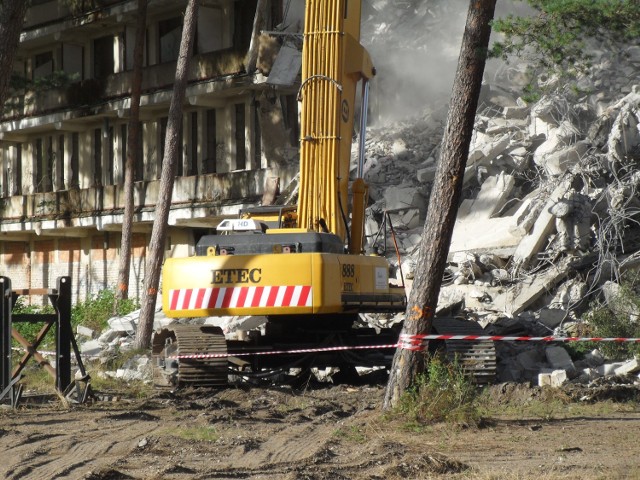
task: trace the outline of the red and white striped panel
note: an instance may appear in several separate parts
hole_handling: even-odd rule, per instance
[[[216,287],[170,290],[169,295],[170,311],[202,309],[237,308],[278,307],[312,307],[312,286],[299,286],[274,286]]]

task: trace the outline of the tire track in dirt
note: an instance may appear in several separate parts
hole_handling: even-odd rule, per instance
[[[247,469],[263,468],[267,465],[293,464],[307,460],[320,452],[332,438],[336,426],[328,425],[302,424],[304,425],[294,425],[281,430],[270,437],[256,448],[245,453],[243,457],[243,467]]]
[[[22,435],[16,430],[12,435],[0,437],[0,448],[4,453],[4,460],[0,468],[0,477],[12,480],[70,479],[79,478],[89,470],[111,465],[130,454],[136,447],[140,438],[151,434],[162,426],[158,418],[147,414],[141,415],[135,412],[115,413],[99,414],[88,425],[69,414],[65,420],[55,424],[54,431],[41,434]]]

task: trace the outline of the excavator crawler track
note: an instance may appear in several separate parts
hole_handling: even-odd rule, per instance
[[[171,325],[156,332],[153,338],[152,350],[154,365],[154,382],[157,387],[164,387],[168,388],[193,386],[216,387],[225,387],[228,382],[228,370],[227,345],[224,334],[220,328],[210,326],[177,324]],[[202,355],[221,355],[213,357],[197,358]]]
[[[473,342],[461,340],[447,340],[444,342],[446,357],[452,361],[457,360],[478,385],[485,385],[493,383],[496,377],[496,354],[494,342],[488,340]],[[432,326],[434,333],[458,335],[486,335],[486,333],[478,323],[471,321],[461,320],[453,318],[435,318]]]

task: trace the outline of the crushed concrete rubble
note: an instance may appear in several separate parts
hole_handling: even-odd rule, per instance
[[[637,46],[594,45],[592,68],[577,78],[575,87],[556,78],[538,78],[543,93],[537,101],[521,97],[529,66],[517,62],[490,64],[482,92],[464,178],[463,199],[460,203],[437,312],[477,321],[489,335],[579,335],[590,330],[586,311],[592,302],[620,307],[619,281],[625,270],[640,267],[640,110],[640,59]],[[398,97],[410,87],[410,72],[383,63],[379,83],[371,93],[398,108],[384,120],[374,114],[378,123],[368,129],[363,175],[370,188],[365,230],[368,251],[386,255],[399,282],[409,290],[416,271],[417,254],[426,215],[431,185],[436,174],[451,82],[439,90],[430,74],[420,77],[420,86],[432,93],[428,100]],[[613,363],[596,349],[574,362],[562,344],[496,342],[499,380],[558,386],[571,382],[590,384],[610,375],[640,383],[638,358]],[[442,19],[462,9],[443,1],[438,8],[424,2],[393,2],[389,0],[371,0],[371,18],[386,19],[365,22],[363,37],[373,55],[384,46],[416,56],[436,39],[443,41],[448,34],[437,28]],[[102,361],[115,351],[131,348],[137,318],[135,314],[110,320],[109,329],[99,335],[83,330],[82,354]],[[264,317],[207,318],[207,324],[219,325],[230,338],[243,338],[244,332],[262,328]],[[401,321],[403,316],[363,315],[364,320],[377,328]],[[112,374],[127,379],[149,368],[142,361]],[[442,50],[438,63],[455,66],[459,44],[452,51]],[[638,306],[626,305],[630,321],[639,322]],[[416,37],[405,35],[412,25],[420,26]],[[161,327],[171,321],[158,312],[157,321]],[[415,113],[415,104],[421,104],[421,112]],[[395,68],[396,74],[382,78]]]
[[[590,50],[594,56],[590,71],[579,75],[573,84],[541,76],[538,81],[542,94],[536,101],[522,97],[528,65],[514,58],[507,65],[495,60],[489,61],[464,178],[464,188],[439,299],[438,312],[477,321],[491,334],[582,336],[591,331],[586,312],[595,301],[615,311],[625,311],[633,324],[640,321],[639,307],[619,294],[621,274],[640,265],[640,132],[640,59],[635,45],[601,45],[594,40]],[[369,185],[371,202],[365,229],[369,252],[386,253],[399,281],[409,290],[416,271],[417,254],[444,128],[447,93],[430,96],[418,114],[405,105],[407,115],[392,114],[393,120],[368,130],[364,176]],[[568,382],[588,382],[605,375],[623,375],[638,381],[637,358],[619,364],[607,360],[597,351],[574,363],[562,344],[498,345],[498,379],[557,385]],[[438,21],[454,18],[454,4],[424,6],[428,2],[413,2],[410,6],[384,0],[372,1],[373,8],[387,20],[363,29],[373,49],[401,47],[417,64],[439,33]],[[422,25],[415,39],[393,34],[397,25],[407,26],[417,23]],[[399,83],[384,95],[394,100]],[[394,252],[390,220],[400,252]],[[432,80],[427,72],[421,78],[426,85]],[[398,76],[410,74],[410,68],[394,73]]]

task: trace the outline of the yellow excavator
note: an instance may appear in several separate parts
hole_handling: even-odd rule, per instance
[[[376,74],[369,55],[360,43],[361,0],[306,0],[301,85],[299,91],[301,105],[300,172],[298,206],[258,207],[242,212],[240,218],[224,220],[217,228],[217,234],[205,236],[197,243],[195,257],[167,259],[163,269],[162,297],[164,314],[173,318],[221,316],[265,316],[266,323],[261,330],[249,331],[239,339],[227,340],[220,327],[176,324],[154,333],[153,348],[157,385],[225,385],[231,368],[241,375],[263,375],[296,367],[302,368],[336,366],[345,371],[359,365],[389,365],[393,351],[381,349],[361,350],[352,347],[395,343],[398,332],[390,329],[379,331],[357,325],[360,312],[403,312],[406,306],[404,287],[390,285],[389,265],[384,257],[364,255],[364,213],[367,201],[367,186],[362,178],[369,80]],[[357,85],[362,82],[362,106],[360,110],[360,151],[356,178],[349,192],[349,174]]]

